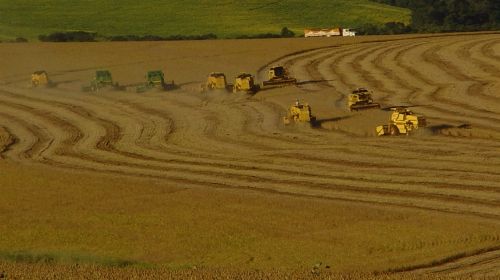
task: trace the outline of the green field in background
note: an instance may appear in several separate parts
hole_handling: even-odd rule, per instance
[[[282,27],[287,27],[300,35],[306,27],[333,27],[338,26],[354,28],[366,23],[382,24],[386,22],[396,21],[408,23],[410,19],[410,10],[384,5],[366,0],[351,0],[347,1],[337,0],[290,0],[286,1],[266,0],[234,1],[212,0],[155,1],[117,0],[102,1],[90,0],[83,1],[67,0],[40,0],[36,1],[20,0],[12,1],[0,0],[0,39],[9,39],[20,37],[35,39],[40,35],[58,31],[80,30],[93,31],[105,36],[114,35],[157,35],[161,36],[178,35],[196,35],[214,33],[220,38],[226,38],[272,32],[279,33]]]

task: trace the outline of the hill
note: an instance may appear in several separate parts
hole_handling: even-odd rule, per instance
[[[165,1],[161,2],[149,0],[142,1],[128,0],[97,1],[53,0],[30,1],[26,0],[12,1],[0,0],[0,39],[23,37],[34,40],[39,35],[57,31],[80,30],[95,31],[103,35],[145,35],[149,34],[164,36],[181,34],[194,35],[214,33],[221,38],[227,38],[244,35],[252,35],[271,32],[278,33],[284,25],[299,34],[304,27],[318,27],[341,26],[355,27],[366,23],[381,24],[392,21],[398,21],[408,23],[411,15],[408,9],[390,6],[366,0],[313,0],[309,1],[299,0],[280,1],[272,0],[228,1],[215,0],[211,1],[186,0],[182,1]]]

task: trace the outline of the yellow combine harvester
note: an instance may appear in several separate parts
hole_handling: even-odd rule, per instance
[[[416,115],[411,111],[405,107],[396,107],[390,109],[393,111],[390,118],[390,122],[388,125],[376,126],[376,132],[378,136],[388,135],[392,136],[403,135],[408,135],[421,127],[426,127],[426,119],[422,116]]]
[[[226,90],[231,91],[232,89],[232,85],[228,84],[227,81],[225,74],[220,72],[213,72],[208,75],[206,83],[202,85],[202,89],[203,91],[212,90]]]
[[[300,103],[299,100],[296,100],[295,104],[289,107],[289,109],[286,117],[284,117],[283,121],[285,125],[291,124],[292,122],[295,123],[305,122],[314,123],[316,119],[312,114],[311,108],[307,103],[303,104]]]
[[[251,93],[255,93],[259,90],[259,86],[255,85],[254,78],[251,74],[245,73],[241,73],[236,77],[235,82],[233,87],[233,91],[234,93],[241,92]]]
[[[38,71],[34,72],[31,76],[31,81],[32,87],[45,86],[49,86],[53,85],[48,76],[47,72],[42,70],[43,71]]]
[[[375,108],[380,108],[380,104],[378,103],[374,103],[372,97],[371,93],[366,89],[364,88],[359,88],[355,90],[348,96],[348,107],[350,111],[355,111],[368,109]]]
[[[269,69],[268,74],[268,81],[264,81],[263,83],[263,87],[270,86],[281,86],[294,85],[297,83],[297,79],[288,76],[288,74],[286,70],[283,66],[274,66]]]

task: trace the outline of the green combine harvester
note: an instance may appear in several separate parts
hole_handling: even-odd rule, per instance
[[[145,84],[138,87],[137,86],[136,92],[139,93],[145,92],[149,90],[154,88],[158,88],[162,90],[171,90],[175,88],[175,84],[173,80],[171,83],[166,83],[165,80],[163,71],[159,70],[154,70],[156,71],[151,71],[147,72],[146,78],[146,82]]]
[[[107,70],[100,70],[95,72],[95,76],[93,80],[91,81],[90,86],[84,86],[82,87],[82,91],[87,92],[96,92],[103,88],[110,87],[115,90],[122,90],[125,88],[121,87],[120,87],[118,83],[113,83],[111,72]]]

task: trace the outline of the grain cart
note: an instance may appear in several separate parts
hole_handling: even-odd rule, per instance
[[[284,117],[283,121],[285,125],[287,125],[292,123],[296,123],[305,122],[313,123],[317,120],[316,119],[312,114],[311,108],[307,103],[303,104],[300,103],[299,100],[296,100],[295,104],[294,104],[290,106],[286,116]]]
[[[359,88],[355,90],[348,96],[348,107],[350,111],[355,111],[368,109],[375,108],[380,108],[380,104],[378,103],[374,103],[372,97],[371,93],[366,89],[364,88]]]
[[[297,83],[297,79],[288,76],[288,74],[286,70],[283,66],[274,66],[269,69],[268,74],[268,80],[263,82],[263,87],[270,86],[281,86],[294,85]]]
[[[103,88],[109,87],[115,90],[120,90],[124,89],[118,85],[120,84],[116,83],[113,83],[111,72],[107,70],[100,70],[95,72],[95,76],[93,80],[91,81],[90,86],[83,86],[81,90],[87,92],[91,91],[95,92],[98,91]]]
[[[382,125],[376,127],[376,132],[378,136],[390,135],[391,136],[404,135],[408,135],[421,127],[425,127],[427,123],[426,124],[426,119],[422,116],[416,115],[406,107],[395,107],[390,109],[394,112],[392,112],[390,117],[390,121],[388,125]]]
[[[256,93],[259,89],[260,87],[254,83],[254,78],[251,74],[245,73],[241,73],[236,77],[235,82],[233,87],[233,91],[234,93],[239,92],[252,93]]]
[[[49,87],[54,85],[49,78],[47,72],[42,70],[43,71],[38,71],[34,72],[31,76],[31,81],[32,87],[45,86]]]
[[[172,79],[171,83],[165,83],[164,75],[163,71],[159,70],[154,70],[156,71],[148,71],[146,75],[146,83],[136,88],[136,92],[141,93],[149,90],[153,88],[158,88],[164,90],[171,90],[175,88],[175,84],[173,80]]]

